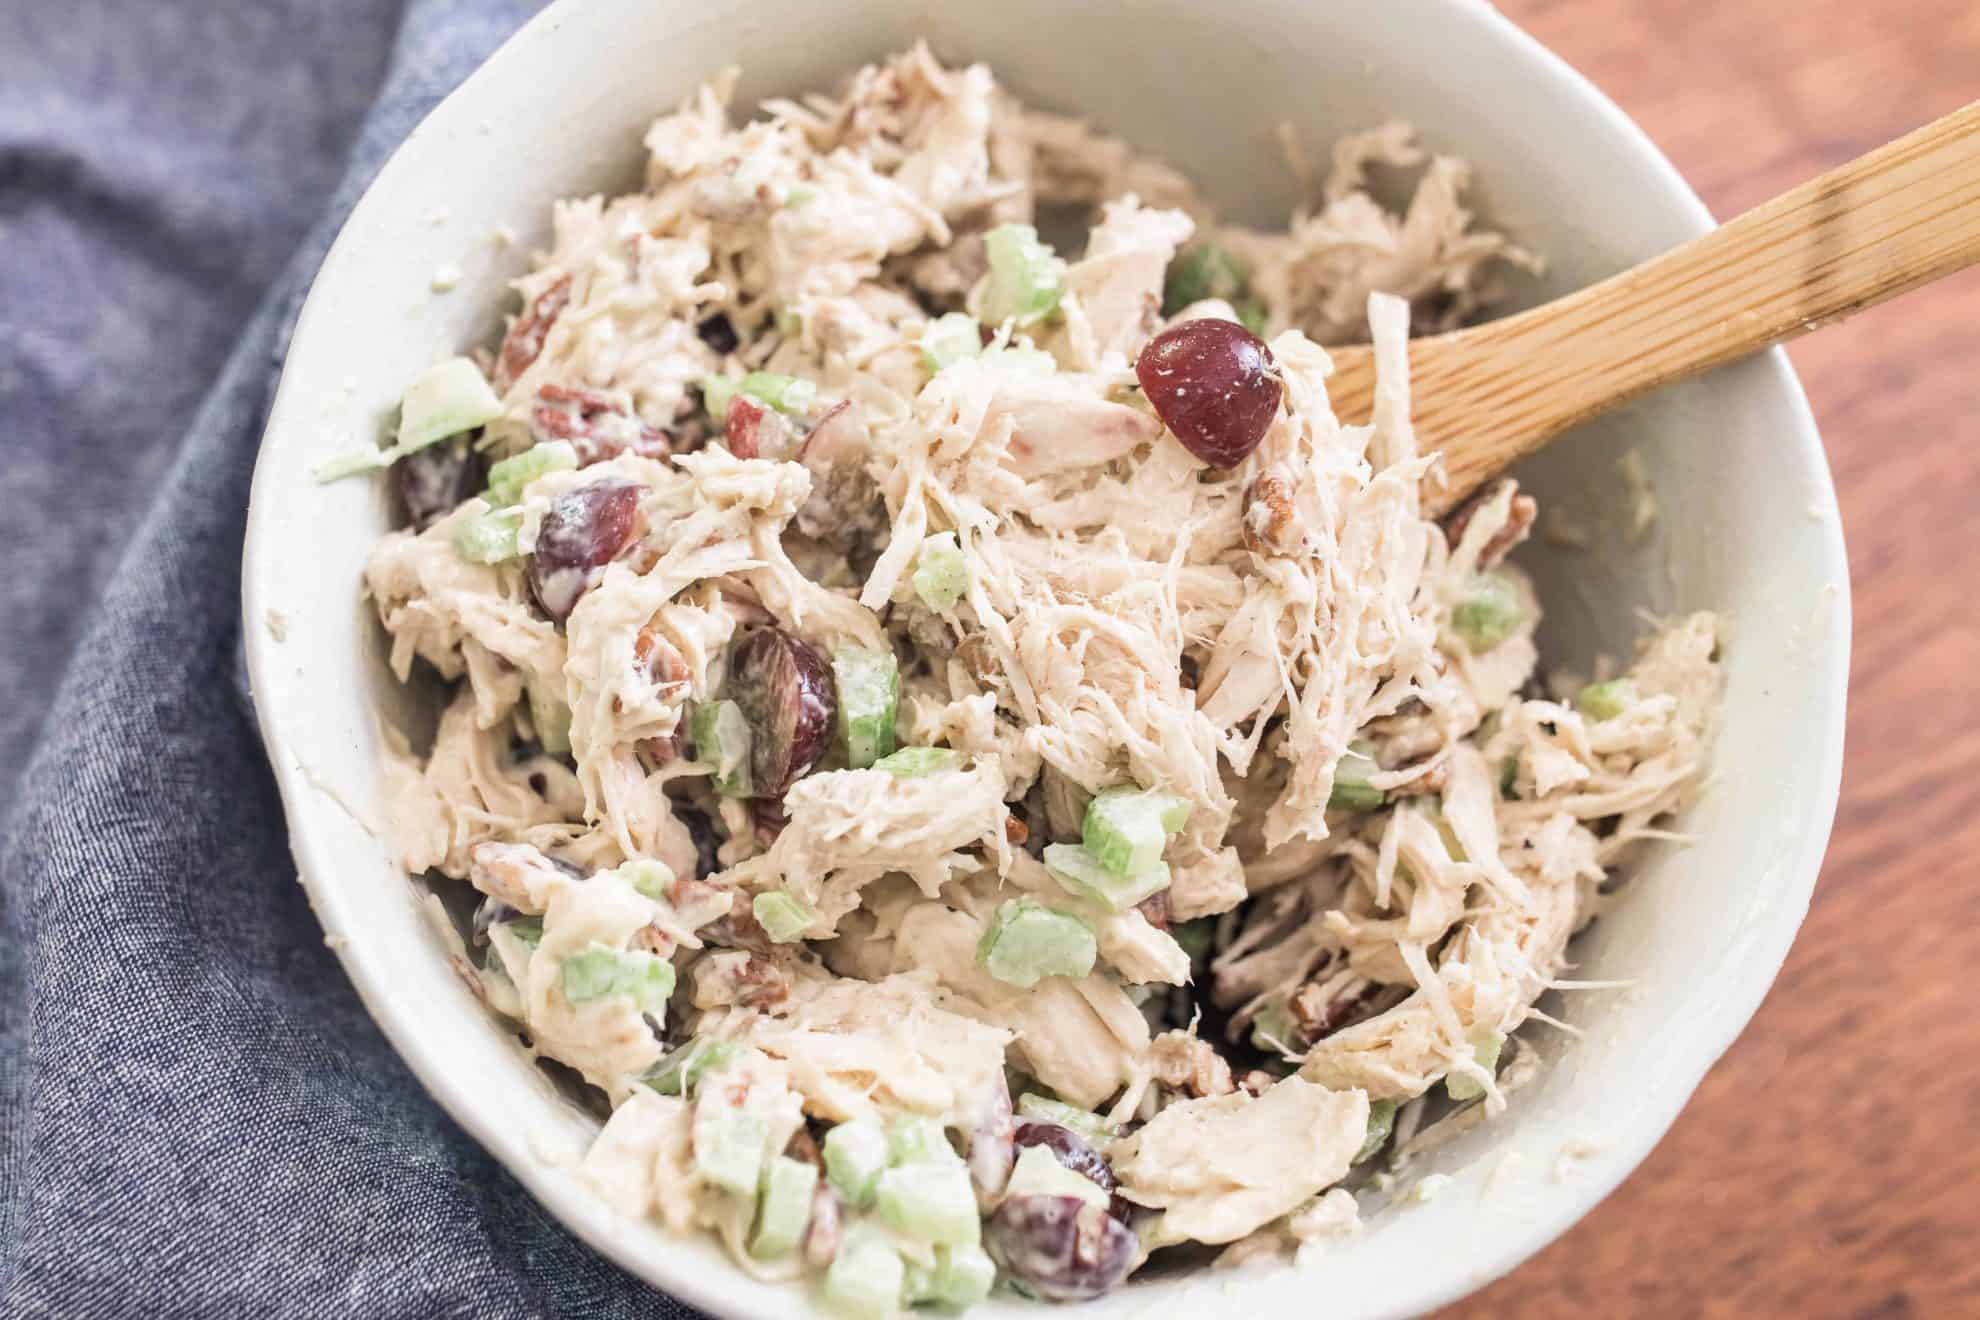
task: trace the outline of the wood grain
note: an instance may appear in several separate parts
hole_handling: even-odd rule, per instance
[[[1980,353],[1980,273],[1968,272],[1796,344],[1791,351],[1824,433],[1843,508],[1855,597],[1855,643],[1842,808],[1809,919],[1770,998],[1654,1154],[1601,1208],[1515,1274],[1444,1314],[1452,1319],[1590,1317],[1980,1317],[1980,799]],[[1499,0],[1499,8],[1585,72],[1644,126],[1721,216],[1731,215],[1980,95],[1980,4],[1956,0]]]
[[[1835,322],[1980,260],[1980,102],[1975,102],[1800,184],[1687,244],[1539,307],[1453,332],[1410,341],[1413,422],[1420,444],[1443,453],[1445,478],[1426,493],[1434,511],[1449,509],[1499,473],[1568,430],[1642,394]],[[1373,350],[1336,349],[1328,393],[1344,418],[1364,420],[1375,392]]]

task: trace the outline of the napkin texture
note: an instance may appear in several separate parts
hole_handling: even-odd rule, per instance
[[[67,0],[0,12],[0,602],[0,1157],[0,1317],[689,1317],[693,1312],[645,1287],[574,1240],[431,1102],[361,1009],[296,882],[278,799],[238,683],[239,563],[250,473],[293,312],[344,214],[402,136],[538,6],[525,0]]]

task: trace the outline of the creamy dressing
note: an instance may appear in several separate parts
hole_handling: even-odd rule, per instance
[[[1225,227],[1177,173],[1074,121],[1022,108],[981,68],[945,69],[921,48],[857,73],[842,97],[771,103],[764,119],[732,126],[727,75],[652,126],[642,192],[562,202],[505,341],[484,363],[502,413],[474,435],[480,463],[568,444],[564,460],[503,494],[462,488],[459,506],[380,540],[364,576],[402,680],[420,663],[454,686],[428,747],[394,745],[385,771],[404,865],[467,882],[484,900],[454,962],[538,1054],[573,1068],[612,1110],[579,1172],[617,1213],[715,1233],[757,1274],[819,1273],[836,1303],[877,1315],[917,1299],[967,1304],[994,1267],[1048,1298],[1102,1293],[1163,1244],[1230,1244],[1229,1261],[1332,1241],[1359,1224],[1349,1177],[1379,1104],[1420,1147],[1432,1091],[1484,1098],[1452,1123],[1498,1112],[1533,1057],[1496,1065],[1635,844],[1658,837],[1700,783],[1721,688],[1716,621],[1701,614],[1654,629],[1604,706],[1564,679],[1542,697],[1533,584],[1502,558],[1534,525],[1534,503],[1505,481],[1440,525],[1419,498],[1436,469],[1410,428],[1406,339],[1485,308],[1496,267],[1533,261],[1461,204],[1467,169],[1393,124],[1339,143],[1316,203],[1275,234]],[[1252,453],[1211,469],[1169,431],[1134,366],[1154,335],[1246,317],[1262,327],[1279,402]],[[1167,869],[1106,870],[1088,803],[1107,789],[1145,790],[1178,807],[1153,841],[1115,840]],[[1063,204],[1093,208],[1084,252],[1017,270],[999,267],[998,228]],[[1329,406],[1327,345],[1372,336],[1380,379],[1370,425],[1344,426]],[[857,712],[829,666],[850,651],[894,674],[899,706]],[[1050,970],[1021,985],[988,957],[1018,910]],[[1084,1195],[1055,1199],[1013,1151],[1054,1122],[1055,1159]],[[1364,187],[1373,164],[1417,173],[1407,207],[1389,212]],[[1217,247],[1241,274],[1179,297],[1177,271]],[[769,629],[792,669],[741,673],[739,641]],[[625,485],[618,531],[579,518],[600,483]],[[931,591],[928,546],[960,555],[960,575]],[[1632,466],[1632,532],[1655,516],[1646,478]],[[930,308],[972,324],[934,355]],[[789,787],[739,786],[739,775],[789,766]],[[516,553],[462,549],[506,526]],[[867,765],[896,744],[932,762]],[[894,1294],[846,1300],[894,1268]],[[1044,845],[1083,850],[1084,882]],[[755,721],[699,721],[724,700]],[[1124,903],[1105,886],[1156,877]],[[1039,302],[1005,323],[1000,298]]]

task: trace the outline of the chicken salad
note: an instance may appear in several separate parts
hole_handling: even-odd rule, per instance
[[[1587,680],[1541,669],[1533,585],[1506,557],[1533,527],[1535,502],[1503,479],[1439,522],[1420,496],[1437,471],[1410,431],[1405,340],[1488,308],[1498,273],[1532,259],[1465,211],[1463,164],[1427,155],[1401,125],[1344,140],[1313,202],[1276,233],[1223,224],[1177,173],[1074,120],[1022,107],[982,67],[946,68],[921,47],[857,73],[846,88],[733,122],[726,74],[652,127],[642,192],[563,202],[499,347],[416,375],[391,444],[327,464],[324,477],[386,467],[406,524],[378,544],[364,574],[401,680],[428,669],[450,686],[430,743],[397,742],[387,766],[401,860],[480,896],[456,955],[475,992],[610,1110],[582,1171],[609,1205],[680,1231],[713,1231],[753,1273],[812,1279],[830,1305],[855,1316],[974,1304],[1000,1283],[1053,1302],[1101,1296],[1170,1247],[1292,1248],[1353,1218],[1340,1199],[1436,1107],[1502,1107],[1522,1028],[1625,861],[1698,786],[1720,689],[1717,622],[1700,614],[1654,628],[1628,667]],[[1373,340],[1381,382],[1370,424],[1346,425],[1327,404],[1328,343]],[[1368,191],[1373,171],[1406,171],[1414,190],[1396,211]],[[1088,226],[1077,259],[1040,236],[1065,211]]]

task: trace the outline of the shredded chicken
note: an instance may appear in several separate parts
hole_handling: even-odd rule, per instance
[[[790,1004],[773,1013],[731,1012],[704,1017],[699,1030],[711,1037],[744,1042],[787,1064],[792,1086],[804,1099],[806,1112],[833,1122],[901,1111],[923,1114],[960,1128],[974,1121],[984,1094],[1000,1086],[1008,1033],[945,1009],[933,975],[901,974],[871,984],[847,979],[806,979]]]
[[[1332,1091],[1296,1077],[1283,1080],[1255,1099],[1243,1092],[1173,1103],[1133,1135],[1111,1145],[1108,1153],[1127,1199],[1163,1212],[1145,1234],[1152,1243],[1192,1240],[1210,1243],[1229,1243],[1292,1211],[1343,1176],[1365,1136],[1369,1101],[1360,1091]]]
[[[641,191],[561,202],[484,379],[468,438],[399,457],[402,492],[456,491],[377,544],[364,576],[397,677],[451,685],[430,737],[387,735],[396,842],[406,869],[468,882],[481,904],[448,943],[456,966],[538,1054],[571,1067],[614,1108],[580,1172],[618,1213],[716,1233],[753,1273],[784,1278],[885,1243],[917,1289],[956,1261],[901,1216],[900,1188],[970,1200],[1003,1273],[1045,1297],[1104,1291],[1169,1243],[1229,1244],[1228,1263],[1323,1242],[1359,1222],[1344,1177],[1369,1136],[1370,1106],[1449,1088],[1498,1113],[1512,1078],[1494,1067],[1637,848],[1665,837],[1703,779],[1721,687],[1718,623],[1703,613],[1657,625],[1625,668],[1598,662],[1599,685],[1540,666],[1540,600],[1511,555],[1535,526],[1537,503],[1505,478],[1438,523],[1420,493],[1439,473],[1411,429],[1407,337],[1475,318],[1534,257],[1470,213],[1467,169],[1395,123],[1343,140],[1283,232],[1229,227],[1176,171],[1077,120],[1026,109],[981,67],[947,68],[922,47],[859,71],[839,94],[774,101],[738,124],[726,73],[651,126]],[[1251,334],[1270,361],[1260,425],[1228,467],[1209,467],[1137,366],[1156,337]],[[1094,1132],[1126,1202],[1030,1186],[1015,1114]],[[1329,405],[1330,343],[1372,341],[1380,381],[1370,424],[1345,426]],[[1048,1203],[1079,1206],[1104,1279],[1047,1277]],[[1085,243],[1062,260],[1027,227],[1043,212],[1085,211]],[[885,1213],[846,1171],[859,1159],[892,1160]],[[465,499],[460,465],[509,461]],[[1110,1205],[1150,1211],[1139,1245]],[[1208,382],[1228,414],[1246,383]],[[1422,1139],[1423,1100],[1398,1125]]]

